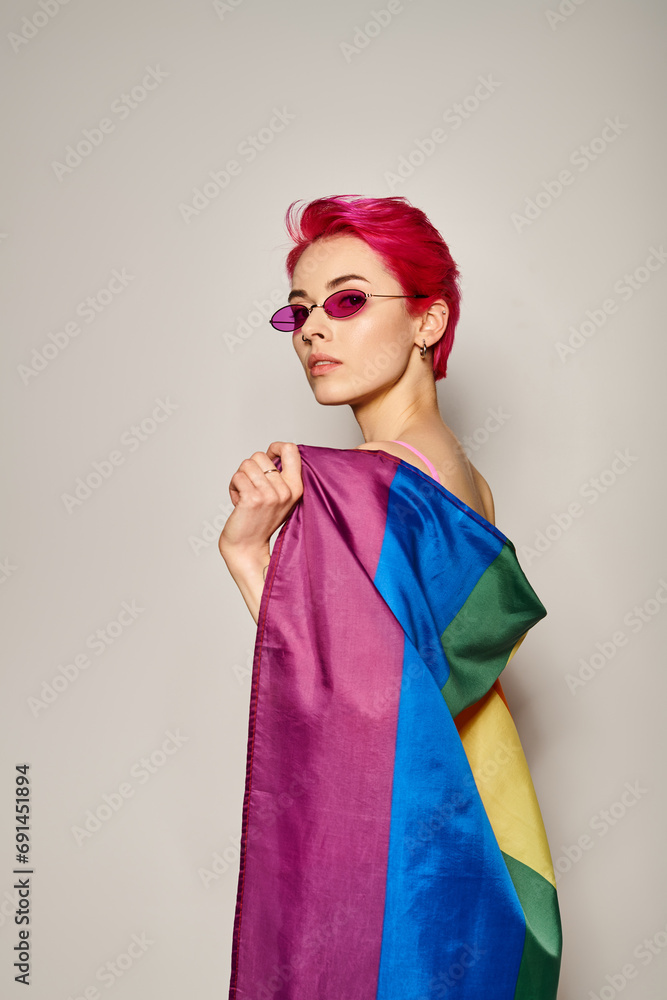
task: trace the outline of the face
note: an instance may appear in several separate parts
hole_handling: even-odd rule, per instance
[[[302,364],[317,401],[330,405],[360,401],[399,381],[414,354],[419,355],[414,344],[421,320],[411,318],[405,309],[405,298],[370,298],[358,313],[343,319],[330,318],[322,308],[315,308],[301,329],[291,335],[294,348]],[[404,295],[403,290],[398,281],[386,268],[381,258],[363,241],[354,236],[343,235],[314,242],[300,257],[293,276],[292,304],[321,305],[332,292],[343,289],[356,289],[379,295]],[[308,364],[309,357],[317,353],[328,355],[340,362],[332,366],[319,365],[311,369]]]

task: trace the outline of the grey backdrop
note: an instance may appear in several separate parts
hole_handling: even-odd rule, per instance
[[[228,482],[242,460],[276,439],[347,448],[362,441],[351,411],[317,407],[289,342],[265,322],[285,294],[283,216],[289,202],[330,194],[403,195],[426,212],[448,241],[463,274],[463,310],[447,377],[438,387],[441,410],[494,490],[497,526],[515,542],[522,566],[548,611],[503,676],[529,762],[557,869],[565,941],[560,998],[660,998],[667,978],[664,842],[665,559],[662,383],[665,363],[664,6],[659,1],[575,0],[445,3],[434,0],[316,3],[38,0],[2,7],[5,176],[0,222],[6,313],[2,377],[4,502],[0,544],[3,633],[0,978],[3,997],[27,995],[15,981],[15,765],[30,763],[32,998],[227,996],[239,850],[254,624],[216,549],[229,504]]]

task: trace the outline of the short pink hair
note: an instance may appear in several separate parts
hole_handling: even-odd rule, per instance
[[[304,250],[317,240],[342,234],[353,235],[364,241],[383,261],[388,270],[396,277],[406,295],[423,294],[427,299],[404,299],[408,314],[414,317],[426,311],[434,301],[442,297],[450,308],[447,329],[433,351],[433,368],[436,381],[446,376],[448,359],[453,345],[454,335],[460,312],[459,272],[445,241],[421,210],[413,206],[403,197],[366,198],[349,195],[320,198],[312,201],[299,211],[296,200],[289,205],[285,220],[288,233],[295,245],[289,252],[286,261],[287,274],[291,282],[297,262]]]

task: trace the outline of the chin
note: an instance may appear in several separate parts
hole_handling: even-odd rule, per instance
[[[336,388],[319,387],[313,383],[311,387],[316,400],[323,405],[342,405],[351,401],[350,394],[345,389],[340,387]]]

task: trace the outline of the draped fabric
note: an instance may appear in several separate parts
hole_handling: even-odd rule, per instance
[[[232,945],[231,1000],[551,1000],[556,997],[562,942],[555,878],[543,822],[524,754],[498,678],[530,628],[547,614],[520,567],[514,545],[505,535],[424,472],[384,451],[345,450],[299,445],[304,491],[276,538],[261,600],[253,665],[239,879]]]

